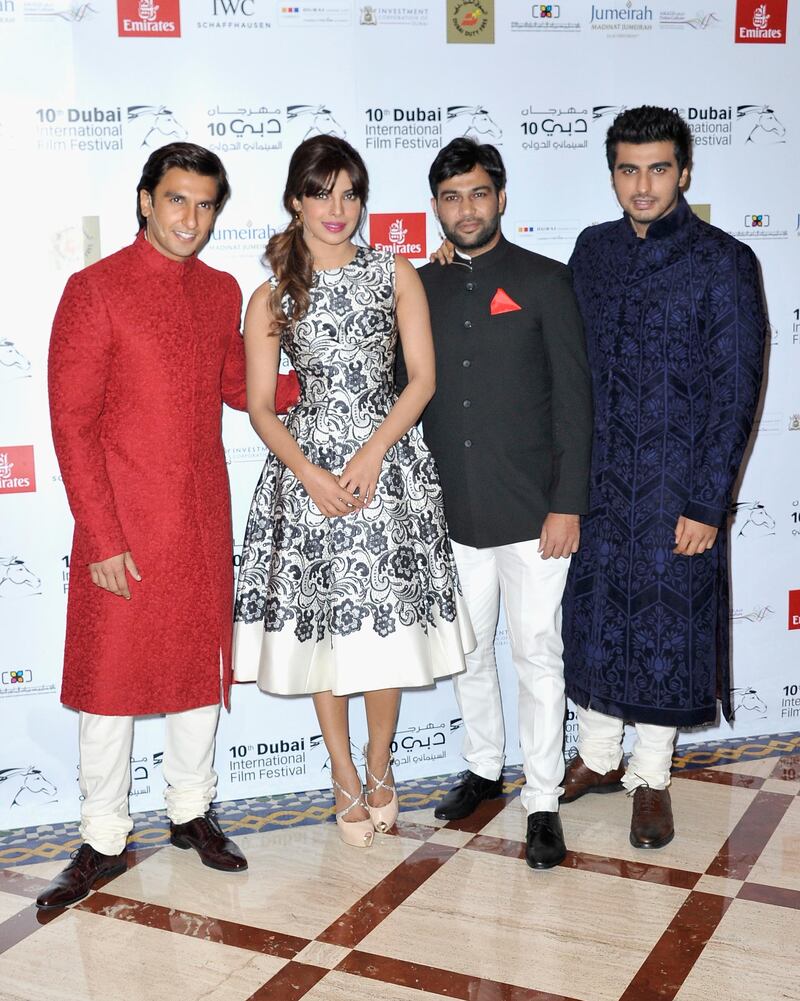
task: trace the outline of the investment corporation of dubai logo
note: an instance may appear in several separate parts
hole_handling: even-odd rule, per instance
[[[388,250],[393,253],[414,259],[426,257],[426,233],[427,221],[425,212],[401,213],[374,213],[370,215],[370,242],[377,250]]]
[[[495,17],[494,0],[447,0],[446,8],[447,24],[447,32],[446,39],[448,43],[494,43],[494,23]]]
[[[0,447],[0,494],[9,493],[35,492],[36,488],[34,453],[33,445],[21,446]]]
[[[117,0],[118,22],[118,33],[120,37],[181,37],[180,13],[180,0],[161,0],[157,3],[152,0]]]
[[[387,5],[364,5],[360,7],[359,18],[359,24],[367,27],[390,26],[400,26],[423,27],[428,24],[429,12],[428,7],[399,5],[391,3]]]
[[[735,43],[740,44],[786,44],[786,35],[788,0],[768,0],[761,2],[754,0],[737,0],[735,27]]]

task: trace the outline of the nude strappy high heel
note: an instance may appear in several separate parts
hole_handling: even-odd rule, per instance
[[[347,845],[355,847],[371,847],[374,836],[374,827],[371,819],[349,822],[344,819],[355,807],[362,806],[372,813],[365,800],[363,786],[356,798],[343,787],[332,777],[332,786],[350,801],[349,805],[335,814],[337,826],[341,840]]]
[[[395,760],[390,756],[386,769],[382,778],[378,779],[371,772],[367,763],[367,747],[363,751],[367,781],[365,804],[375,829],[384,834],[393,827],[397,819],[399,811],[399,804],[395,786],[386,782],[391,768]],[[375,793],[380,789],[392,792],[392,797],[388,804],[376,807],[371,806],[367,798]]]

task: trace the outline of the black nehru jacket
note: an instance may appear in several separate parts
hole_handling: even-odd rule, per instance
[[[592,426],[591,387],[582,326],[567,266],[518,247],[502,238],[495,248],[470,260],[458,256],[452,265],[428,264],[419,270],[429,301],[436,354],[437,391],[422,416],[424,437],[436,461],[442,483],[447,523],[453,540],[478,549],[538,539],[547,513],[584,514],[587,508]],[[407,381],[402,355],[398,353],[397,392]]]

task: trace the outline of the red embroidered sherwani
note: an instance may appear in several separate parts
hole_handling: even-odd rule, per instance
[[[62,702],[93,714],[132,715],[182,711],[227,700],[231,678],[232,536],[228,477],[221,436],[222,400],[239,409],[246,407],[243,346],[239,331],[241,295],[235,279],[193,258],[177,263],[154,249],[142,235],[130,246],[70,277],[55,317],[49,356],[49,386],[53,437],[75,525],[71,564]],[[93,585],[86,565],[130,550],[143,579],[130,582],[130,602]]]

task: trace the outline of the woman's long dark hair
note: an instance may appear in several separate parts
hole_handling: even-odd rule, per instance
[[[369,184],[367,170],[359,153],[343,139],[329,135],[318,135],[305,140],[294,152],[291,159],[283,199],[283,205],[292,218],[286,229],[272,237],[267,244],[265,256],[278,282],[268,298],[269,313],[274,325],[273,333],[279,335],[289,324],[302,318],[308,310],[313,274],[313,257],[303,237],[303,224],[292,203],[296,199],[315,196],[332,188],[340,171],[345,171],[349,177],[352,189],[361,202],[361,212],[358,229],[363,225]],[[287,295],[292,302],[289,316],[283,308],[282,300]]]

